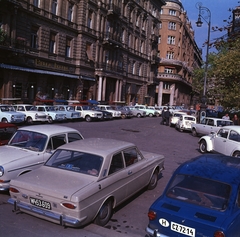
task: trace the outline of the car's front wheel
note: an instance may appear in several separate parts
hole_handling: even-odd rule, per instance
[[[53,123],[53,120],[51,116],[49,116],[48,119],[48,123],[51,124]]]
[[[8,120],[6,118],[2,118],[2,122],[4,123],[8,123]]]
[[[196,129],[192,129],[192,136],[196,137],[197,135]]]
[[[28,125],[29,124],[33,124],[33,120],[32,117],[27,117],[26,121]]]
[[[141,114],[139,112],[137,115],[137,118],[141,118]]]
[[[153,117],[153,114],[151,113],[150,112],[149,117]]]
[[[87,122],[91,122],[92,119],[88,114],[85,118],[85,119]]]
[[[111,199],[108,199],[102,206],[98,213],[96,219],[95,217],[94,223],[100,226],[105,226],[108,222],[112,216],[113,211],[113,207],[111,206],[113,206],[112,201]]]
[[[199,144],[199,149],[201,153],[206,153],[207,151],[207,145],[205,140],[201,140]]]
[[[157,186],[158,178],[158,172],[159,171],[155,170],[151,177],[150,181],[147,187],[150,191],[151,190],[153,189]]]
[[[240,158],[240,151],[235,151],[233,155],[235,157]]]

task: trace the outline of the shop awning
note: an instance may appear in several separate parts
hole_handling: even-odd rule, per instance
[[[93,77],[91,77],[80,75],[80,79],[87,80],[94,81],[97,80]]]
[[[58,76],[71,78],[75,79],[79,79],[79,77],[80,76],[71,74],[56,72],[50,71],[38,69],[28,68],[12,65],[5,64],[1,63],[0,66],[0,68],[12,70],[23,71],[33,73],[43,74],[52,75]]]

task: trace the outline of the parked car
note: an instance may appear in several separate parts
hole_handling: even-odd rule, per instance
[[[191,127],[192,134],[193,136],[204,135],[210,134],[212,132],[216,132],[220,129],[218,128],[221,127],[233,125],[233,121],[224,119],[210,117],[206,117],[202,119],[200,123],[192,124],[192,129]]]
[[[33,124],[35,122],[46,122],[48,121],[48,117],[46,113],[39,111],[38,111],[37,107],[30,104],[17,104],[15,105],[14,106],[15,110],[18,112],[24,113],[26,117],[25,118],[26,123],[29,124]]]
[[[148,106],[144,105],[135,105],[134,107],[137,109],[141,110],[146,111],[146,115],[150,117],[156,116],[160,116],[159,112],[156,111],[158,110],[148,108]]]
[[[87,121],[88,122],[89,122],[93,120],[100,120],[102,117],[102,112],[100,111],[93,110],[91,106],[85,105],[79,105],[75,104],[73,105],[75,109],[75,110],[81,113],[81,117]]]
[[[106,225],[113,213],[114,208],[145,187],[152,189],[156,187],[159,173],[162,171],[164,164],[164,156],[149,152],[142,152],[133,144],[128,142],[111,139],[97,138],[89,138],[83,140],[70,143],[58,148],[55,152],[43,166],[38,169],[11,181],[10,193],[11,197],[8,202],[14,205],[15,211],[19,210],[64,226],[69,226],[76,227],[83,226],[93,221],[97,224],[102,226]]]
[[[16,131],[18,128],[15,124],[7,123],[0,122],[0,146],[5,145],[6,145],[12,136]]]
[[[60,111],[65,113],[67,118],[67,120],[79,120],[81,117],[81,113],[77,111],[76,112],[74,106],[70,105],[56,105],[54,106],[58,112],[59,111]]]
[[[96,105],[101,109],[99,110],[111,112],[112,114],[113,118],[121,118],[121,111],[115,110],[109,105]]]
[[[137,117],[138,118],[146,117],[146,111],[138,109],[133,106],[124,106],[127,108],[132,111],[133,116]]]
[[[92,106],[92,110],[99,111],[103,114],[102,115],[101,119],[102,121],[105,120],[111,120],[113,118],[112,113],[105,110],[100,110],[102,109],[97,106]]]
[[[2,104],[0,106],[0,122],[9,123],[24,123],[25,121],[25,114],[18,112],[16,112],[14,107],[10,105],[6,105]]]
[[[113,109],[120,111],[121,111],[121,118],[123,119],[127,118],[131,118],[133,117],[133,113],[132,112],[128,107],[124,106],[113,106],[112,105]]]
[[[40,167],[50,156],[55,149],[64,144],[77,140],[83,139],[82,135],[76,130],[72,128],[63,126],[51,125],[34,125],[29,127],[22,127],[18,129],[12,137],[8,144],[0,147],[0,191],[8,190],[9,186],[10,180],[15,178],[35,169]]]
[[[41,111],[45,113],[46,114],[48,119],[48,123],[50,123],[50,124],[54,122],[63,122],[67,120],[67,116],[65,112],[57,110],[57,108],[53,106],[45,105],[38,105],[36,106],[37,110],[37,111]]]
[[[196,117],[194,116],[189,115],[185,114],[184,114],[180,116],[175,126],[176,129],[181,132],[186,131],[191,131],[192,124],[195,123],[196,123]]]
[[[181,115],[187,114],[184,112],[180,112],[176,111],[178,112],[173,112],[172,116],[170,118],[170,125],[171,127],[175,127],[175,126],[179,119]]]
[[[217,133],[213,132],[211,134],[201,137],[198,142],[199,144],[199,149],[201,153],[211,152],[215,152],[231,156],[240,157],[240,126],[234,125],[230,126],[226,126],[222,128],[221,127]]]
[[[200,156],[184,163],[177,168],[166,187],[162,195],[151,205],[148,213],[149,223],[146,229],[147,233],[151,236],[178,237],[182,236],[201,237],[206,236],[211,237],[235,237],[239,236],[240,210],[240,159],[228,156],[207,154]]]

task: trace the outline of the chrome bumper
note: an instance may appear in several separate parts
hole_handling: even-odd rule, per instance
[[[159,233],[158,230],[159,229],[156,229],[154,230],[148,227],[146,227],[146,231],[149,235],[150,233],[150,236],[155,237],[170,237]]]
[[[13,211],[16,212],[16,211],[25,210],[28,212],[39,215],[43,216],[47,218],[51,219],[56,222],[57,221],[61,226],[65,226],[65,225],[74,227],[78,227],[81,225],[81,221],[73,218],[67,217],[63,215],[58,214],[47,210],[43,210],[36,207],[19,202],[11,198],[9,200],[8,198],[8,203],[13,205],[14,207]]]

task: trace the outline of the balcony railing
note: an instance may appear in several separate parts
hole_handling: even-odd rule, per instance
[[[170,65],[181,66],[182,68],[183,64],[182,61],[177,60],[173,59],[161,58],[160,64],[161,63]]]
[[[165,73],[160,73],[159,71],[158,76],[159,79],[164,79],[176,81],[180,81],[189,85],[191,85],[191,83],[189,82],[184,78],[180,75],[179,74]]]
[[[13,51],[14,49],[21,50],[26,50],[27,45],[26,40],[25,38],[17,37],[16,39],[7,37],[6,37],[0,41],[0,46],[1,46],[12,49]]]
[[[119,15],[121,14],[121,8],[112,3],[108,5],[108,15],[114,14]]]
[[[123,71],[123,67],[113,65],[105,63],[96,63],[95,66],[95,68],[107,71],[115,72],[120,73],[124,72]]]

